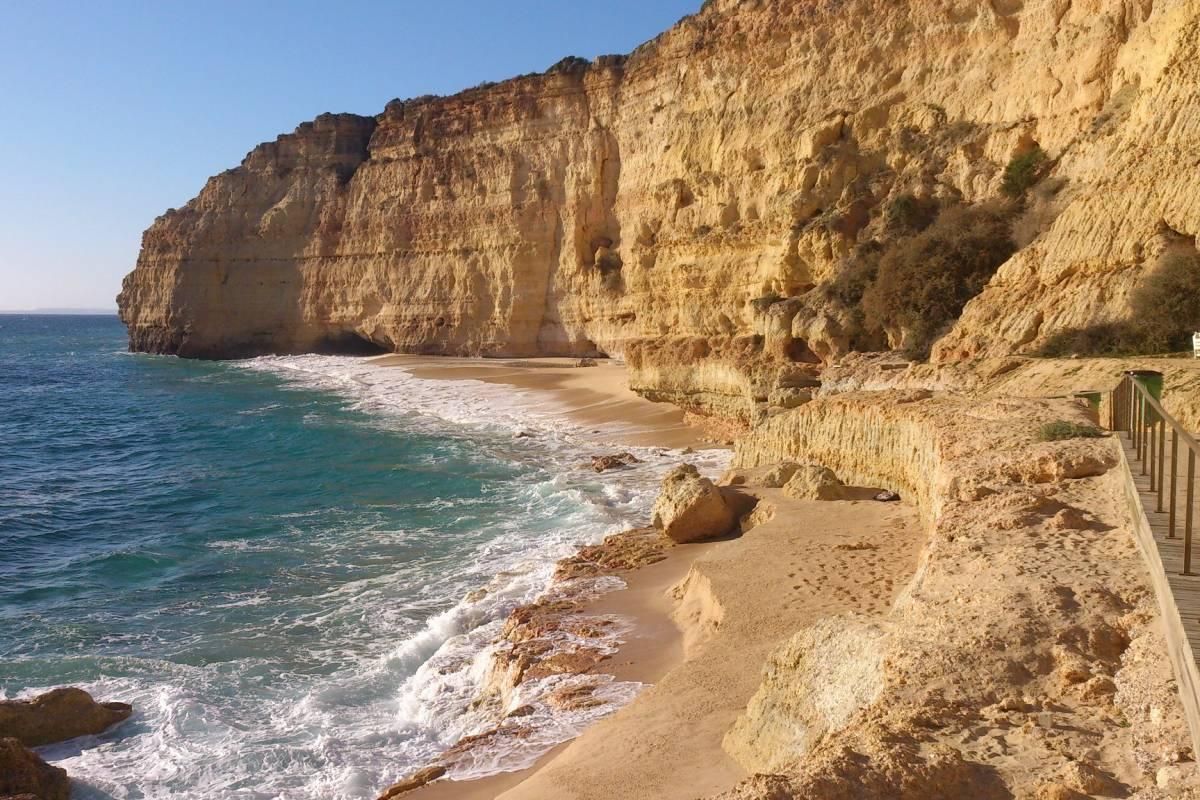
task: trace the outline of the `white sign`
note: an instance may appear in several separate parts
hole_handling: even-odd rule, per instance
[[[1200,358],[1200,332],[1195,332],[1193,336],[1194,356],[1196,358]]]

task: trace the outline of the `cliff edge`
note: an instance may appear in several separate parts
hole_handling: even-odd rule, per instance
[[[873,340],[857,328],[856,266],[897,242],[927,204],[976,206],[1002,197],[1013,161],[1037,152],[1036,184],[1013,211],[1013,242],[999,266],[931,344],[933,361],[948,362],[1030,350],[1057,332],[1125,317],[1131,292],[1165,249],[1193,246],[1200,223],[1200,2],[1190,0],[954,0],[895,3],[884,0],[716,0],[628,56],[565,60],[549,70],[451,96],[391,102],[378,117],[326,114],[251,152],[240,166],[212,178],[193,201],[156,219],[118,299],[132,349],[213,358],[310,351],[387,351],[484,356],[607,355],[625,357],[638,390],[703,412],[746,418],[760,397],[806,385],[808,369],[855,349],[902,347],[913,332],[890,324]]]

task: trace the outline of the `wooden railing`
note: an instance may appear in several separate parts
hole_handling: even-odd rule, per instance
[[[1175,539],[1181,530],[1183,538],[1183,558],[1182,575],[1193,575],[1191,570],[1195,499],[1197,492],[1196,462],[1200,452],[1200,443],[1168,413],[1148,386],[1149,381],[1139,377],[1138,373],[1130,373],[1110,394],[1108,421],[1111,430],[1128,434],[1139,462],[1141,475],[1148,476],[1157,512],[1167,513],[1168,538]]]

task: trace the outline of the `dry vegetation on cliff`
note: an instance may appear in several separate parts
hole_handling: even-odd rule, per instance
[[[252,151],[240,166],[212,178],[196,199],[156,220],[119,298],[134,348],[201,356],[366,348],[440,354],[622,356],[635,363],[637,387],[703,412],[750,421],[761,411],[758,398],[789,389],[790,364],[831,361],[853,349],[928,348],[935,363],[1036,350],[1068,332],[1118,323],[1162,252],[1200,233],[1193,153],[1200,13],[1196,0],[1048,0],[891,3],[884,0],[715,0],[627,57],[569,58],[547,71],[470,89],[458,95],[391,102],[378,116],[326,115]],[[982,260],[949,245],[934,270],[918,254],[926,214],[941,208],[976,208],[1006,194],[1024,206],[1014,219],[1014,252],[992,245]],[[916,303],[894,295],[906,283],[926,289]],[[873,271],[887,262],[880,288],[869,292]],[[764,311],[757,298],[787,300]],[[1110,326],[1091,335],[1120,339]]]
[[[1132,295],[1129,318],[1060,332],[1050,337],[1038,352],[1045,356],[1122,356],[1182,352],[1192,348],[1192,333],[1200,329],[1200,257],[1192,246],[1164,253],[1157,265]]]

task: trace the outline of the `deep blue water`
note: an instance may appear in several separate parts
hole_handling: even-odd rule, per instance
[[[542,420],[533,437],[512,437],[522,409],[498,410],[496,388],[467,390],[411,379],[402,370],[373,368],[365,359],[303,357],[234,362],[203,362],[125,353],[124,329],[115,317],[0,316],[0,691],[9,697],[61,684],[81,685],[106,699],[131,700],[136,718],[98,738],[46,750],[78,780],[75,797],[304,798],[365,797],[458,737],[488,724],[463,712],[479,677],[478,653],[487,647],[504,612],[545,588],[554,558],[643,514],[662,460],[630,472],[626,485],[602,484],[584,468],[572,431]]]

